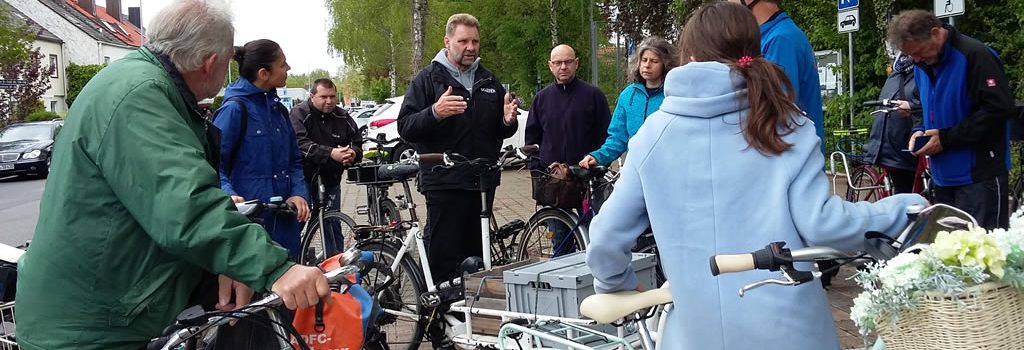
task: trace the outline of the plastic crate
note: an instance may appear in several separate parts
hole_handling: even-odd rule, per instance
[[[595,294],[593,286],[593,276],[585,261],[586,252],[578,252],[549,260],[505,271],[503,275],[509,311],[570,318],[580,318],[579,306],[586,297]],[[632,253],[632,267],[636,273],[641,287],[647,290],[656,289],[656,259],[654,254]],[[599,325],[594,329],[611,334],[615,334],[615,327],[610,325]]]

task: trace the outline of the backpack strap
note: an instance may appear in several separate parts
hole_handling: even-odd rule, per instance
[[[226,100],[225,103],[234,101],[239,106],[241,114],[239,133],[234,143],[234,146],[227,163],[223,166],[227,176],[230,177],[231,172],[237,158],[240,148],[243,143],[247,130],[248,119],[247,106],[240,98],[233,97]]]

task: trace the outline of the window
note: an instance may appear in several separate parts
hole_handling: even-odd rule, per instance
[[[52,112],[56,112],[57,104],[57,102],[55,101],[50,101],[50,107],[49,111]]]
[[[104,64],[107,65],[110,63],[110,57],[108,56],[104,56]]]
[[[52,78],[56,78],[59,76],[58,72],[60,68],[58,65],[58,56],[54,54],[50,54],[49,57],[50,67],[53,67],[53,72],[51,75]]]

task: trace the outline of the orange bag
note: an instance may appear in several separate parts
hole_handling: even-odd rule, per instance
[[[332,286],[332,291],[329,297],[333,299],[331,303],[320,302],[317,306],[296,310],[293,325],[300,335],[302,339],[292,339],[292,343],[297,346],[299,340],[304,341],[312,350],[359,350],[363,344],[367,327],[376,315],[374,302],[369,294],[358,282],[356,276],[350,276],[348,283]],[[320,267],[328,271],[340,267],[340,254],[321,263]]]

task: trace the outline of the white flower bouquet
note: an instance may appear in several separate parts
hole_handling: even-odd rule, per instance
[[[967,348],[1000,349],[1024,349],[1024,269],[1024,222],[1024,218],[1015,213],[1010,231],[998,229],[991,232],[978,228],[938,233],[933,243],[916,252],[904,252],[889,261],[870,265],[865,271],[858,272],[855,279],[864,290],[855,300],[850,315],[865,338],[872,330],[882,337],[887,349],[963,349]]]

